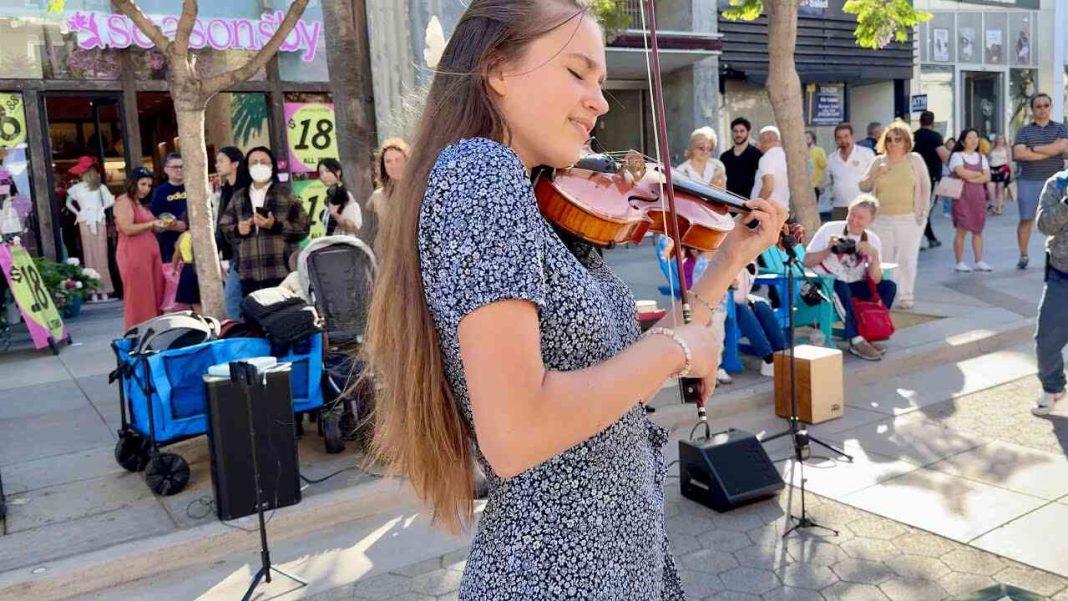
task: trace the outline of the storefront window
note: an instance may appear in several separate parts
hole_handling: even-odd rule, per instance
[[[1014,12],[1009,15],[1009,35],[1011,64],[1015,66],[1027,66],[1037,64],[1034,49],[1035,34],[1033,13]]]
[[[1009,129],[1010,139],[1014,138],[1018,130],[1031,121],[1030,100],[1037,90],[1037,79],[1038,75],[1036,69],[1010,69],[1010,108],[1011,106]]]
[[[954,118],[954,72],[952,67],[924,65],[921,70],[919,94],[926,94],[928,107],[935,115],[935,129],[941,132],[945,137],[956,136],[956,126]]]
[[[79,19],[78,15],[110,12],[110,0],[85,0],[76,3],[76,10],[68,10],[62,13],[49,13],[44,2],[28,2],[24,0],[0,0],[0,78],[25,79],[118,79],[122,71],[116,52],[80,43],[78,29],[82,25],[89,27],[94,24],[89,18]]]
[[[296,51],[279,53],[278,61],[280,77],[283,81],[308,82],[324,82],[329,81],[327,62],[326,47],[321,0],[311,0],[306,7],[301,20],[283,44],[283,48],[290,46],[298,49]],[[288,9],[291,0],[271,0],[271,5],[282,14]]]
[[[21,94],[16,92],[0,92],[0,233],[19,235],[23,246],[34,256],[39,256],[39,230],[35,206],[33,202],[25,113]]]
[[[954,31],[954,15],[950,13],[935,13],[930,22],[926,24],[928,33],[928,45],[929,53],[926,58],[926,62],[948,63],[956,60],[956,44]]]
[[[981,13],[962,13],[957,14],[957,61],[963,63],[981,63],[983,56],[983,46],[980,38],[983,30]]]
[[[998,13],[988,12],[984,13],[983,62],[989,65],[1003,65],[1008,63],[1006,43],[1007,13]]]

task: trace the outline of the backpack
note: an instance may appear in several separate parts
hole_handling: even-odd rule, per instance
[[[242,301],[241,309],[248,321],[258,326],[272,342],[283,345],[289,345],[308,336],[322,331],[321,321],[315,309],[301,298],[288,290],[278,287],[262,289],[252,293]]]

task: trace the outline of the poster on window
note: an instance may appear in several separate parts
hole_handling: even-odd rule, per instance
[[[284,115],[286,120],[289,157],[288,167],[291,173],[302,173],[315,172],[319,161],[324,158],[339,158],[335,130],[335,113],[333,103],[313,102],[285,102],[284,107]]]
[[[949,62],[949,30],[944,28],[933,28],[933,60],[937,62]]]
[[[989,64],[1002,64],[1003,58],[1003,36],[1001,30],[987,30],[985,35],[986,39],[985,44],[985,62]]]
[[[975,62],[975,48],[976,30],[971,27],[962,27],[960,30],[959,49],[958,51],[960,62]]]
[[[26,118],[21,93],[0,93],[0,148],[4,149],[16,147],[26,140]]]

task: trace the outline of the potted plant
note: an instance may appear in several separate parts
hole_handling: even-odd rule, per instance
[[[64,263],[59,263],[43,258],[36,258],[35,263],[45,286],[51,295],[55,305],[66,319],[71,319],[79,317],[85,294],[100,287],[100,276],[95,270],[88,268],[81,268],[78,258],[70,258]]]

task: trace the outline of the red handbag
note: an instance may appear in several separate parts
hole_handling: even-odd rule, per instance
[[[857,324],[858,334],[868,341],[881,341],[889,339],[895,330],[889,309],[883,303],[878,293],[875,282],[869,277],[867,281],[871,291],[871,299],[863,300],[854,296],[852,300],[855,318]]]

